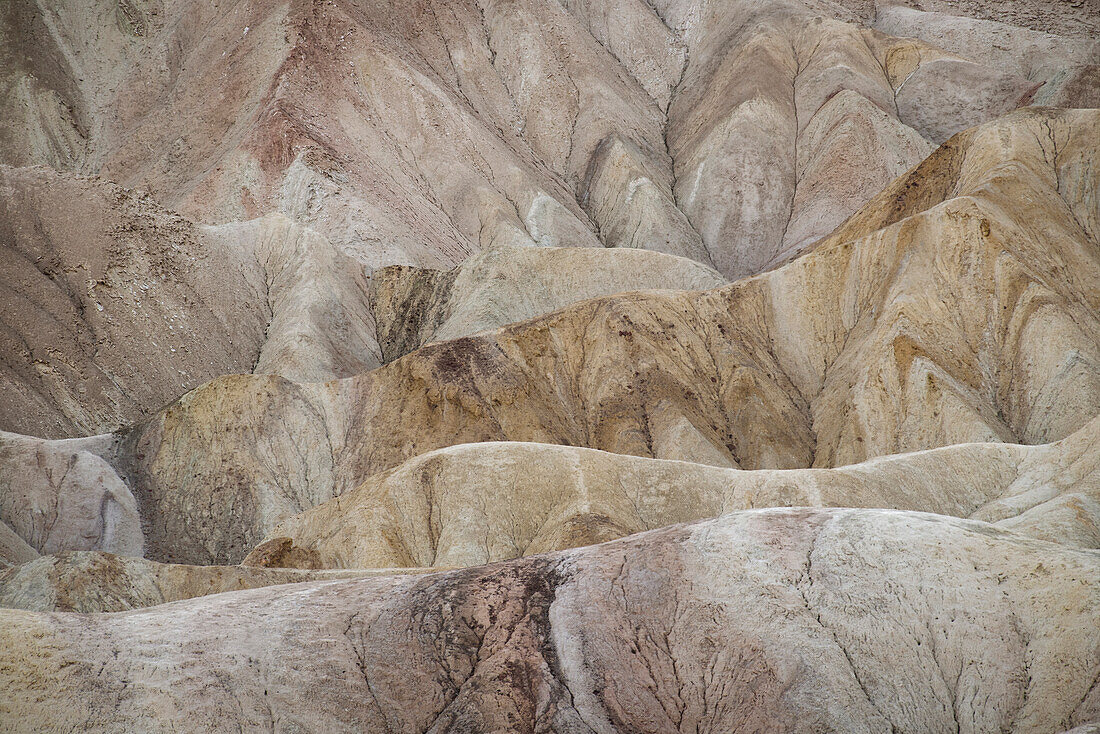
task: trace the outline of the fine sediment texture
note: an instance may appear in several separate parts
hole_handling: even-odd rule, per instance
[[[1095,676],[1100,638],[1097,555],[1021,538],[983,524],[897,511],[800,509],[742,512],[690,526],[674,526],[603,545],[437,575],[299,584],[202,598],[120,615],[86,616],[5,611],[0,651],[1,710],[18,732],[75,726],[107,731],[162,728],[185,717],[191,726],[214,732],[273,725],[325,731],[550,729],[556,731],[727,729],[771,727],[789,731],[980,730],[1052,731],[1100,716]],[[82,702],[80,707],[41,707],[41,696]],[[183,664],[192,672],[184,679],[170,672]]]
[[[130,0],[10,0],[0,4],[0,731],[1014,732],[1095,734],[1100,726],[1100,80],[1100,0]]]

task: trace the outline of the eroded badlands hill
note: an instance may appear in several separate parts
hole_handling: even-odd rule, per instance
[[[419,346],[420,330],[425,340],[490,329],[595,296],[646,288],[711,288],[726,282],[716,272],[697,263],[644,250],[628,251],[499,247],[470,260],[445,280],[447,293],[429,294],[426,284],[383,271],[371,282],[366,268],[332,246],[326,238],[278,213],[243,222],[214,226],[198,225],[156,204],[151,198],[96,179],[79,178],[43,168],[0,168],[0,284],[4,300],[0,386],[6,398],[0,409],[0,425],[18,432],[52,437],[103,432],[139,420],[204,382],[227,373],[277,374],[305,382],[351,376],[379,366],[388,352]]]
[[[1098,0],[428,0],[8,1],[0,7],[0,726],[15,731],[532,731],[1087,731],[1100,725],[1100,130],[1100,19]]]
[[[244,560],[246,565],[311,568],[467,566],[605,541],[645,530],[749,508],[795,506],[885,507],[980,519],[1014,531],[1071,546],[1100,550],[1100,421],[1096,421],[1064,441],[1035,448],[997,444],[968,444],[886,458],[834,470],[740,471],[683,462],[656,461],[575,448],[528,443],[467,444],[424,454],[389,472],[375,475],[351,492],[284,521],[268,532],[270,539]]]
[[[938,516],[885,511],[800,509],[739,513],[691,526],[674,526],[604,545],[438,575],[291,585],[209,597],[120,615],[86,616],[6,611],[0,634],[0,683],[9,694],[0,709],[26,730],[78,726],[110,731],[162,728],[185,719],[194,727],[218,731],[265,726],[333,731],[551,730],[556,731],[722,731],[773,727],[785,731],[982,730],[1055,731],[1100,717],[1094,674],[1100,659],[1100,566],[1095,553],[1077,551]],[[80,703],[59,708],[34,703],[43,698]]]
[[[1096,167],[1100,112],[1030,110],[960,135],[868,204],[814,252],[768,274],[706,292],[625,294],[592,300],[490,333],[427,346],[372,372],[329,383],[297,383],[275,376],[220,377],[93,451],[115,467],[150,513],[223,517],[251,542],[246,517],[265,515],[266,496],[277,497],[282,512],[295,512],[344,493],[368,477],[424,452],[463,442],[514,440],[584,446],[620,453],[757,469],[837,466],[887,454],[976,441],[1039,443],[1065,438],[1100,411],[1100,266]],[[241,560],[241,545],[230,556],[155,556],[160,560],[199,562]]]
[[[42,554],[97,551],[194,563],[222,563],[244,559],[245,569],[209,568],[209,574],[248,579],[252,568],[352,569],[468,566],[615,539],[631,533],[744,509],[777,506],[818,506],[894,508],[978,519],[1023,534],[1077,548],[1100,549],[1100,418],[1061,442],[1035,447],[1000,444],[967,444],[879,459],[838,469],[740,471],[687,462],[652,460],[570,447],[504,442],[468,444],[430,452],[370,478],[352,491],[314,507],[310,500],[268,492],[252,497],[250,505],[210,503],[206,508],[165,496],[146,503],[142,517],[129,490],[116,476],[104,473],[93,479],[86,465],[93,457],[61,442],[10,442],[6,450],[7,466],[24,469],[15,477],[21,492],[10,486],[0,496],[0,529],[11,534],[0,560],[21,565],[0,574],[0,595],[11,606],[51,607],[50,599],[83,599],[58,605],[60,610],[111,611],[122,597],[137,606],[153,603],[146,587],[159,588],[166,599],[204,594],[191,576],[203,577],[202,568],[161,569],[156,565],[88,556],[26,563]],[[71,468],[61,484],[50,480],[67,460]],[[40,461],[41,474],[28,472],[29,460]],[[134,587],[132,598],[116,590]]]
[[[705,260],[730,278],[748,275],[809,246],[949,135],[1035,100],[1070,108],[1098,104],[1095,0],[1017,3],[978,1],[954,12],[1013,25],[946,16],[947,4],[862,0],[797,0],[637,3],[624,0],[388,3],[379,1],[97,2],[83,4],[13,0],[3,9],[5,121],[0,160],[16,165],[42,162],[149,189],[163,203],[201,221],[217,223],[281,211],[369,265],[449,266],[492,244],[641,246]],[[906,4],[934,12],[904,14]]]
[[[232,377],[210,383],[151,420],[114,437],[52,443],[10,437],[6,465],[24,487],[88,497],[87,532],[101,541],[55,549],[129,552],[140,546],[156,560],[190,563],[239,562],[281,519],[342,495],[370,476],[433,448],[485,440],[541,441],[745,469],[835,465],[882,454],[974,441],[1044,442],[1070,435],[1083,416],[1096,414],[1098,359],[1095,175],[1097,112],[1028,111],[961,135],[866,206],[816,252],[767,275],[707,292],[633,294],[593,300],[495,332],[422,348],[370,374],[327,384],[299,384],[272,377]],[[396,271],[374,302],[405,303],[407,335],[437,328],[476,331],[540,298],[551,305],[568,293],[570,250],[498,250],[445,277]],[[562,537],[547,548],[597,540],[647,526],[610,515],[590,524],[563,518]],[[976,508],[897,496],[873,504],[969,516]],[[73,468],[68,489],[57,492],[43,456]],[[704,517],[739,505],[692,510],[686,502],[667,521]],[[690,288],[719,279],[694,265],[677,284]],[[604,271],[613,284],[646,277],[643,267]],[[1094,516],[1089,499],[1071,536],[1089,537]],[[520,298],[523,268],[542,274],[542,285]],[[990,452],[964,482],[971,486],[998,461]],[[383,565],[430,565],[434,559],[387,561]],[[972,306],[963,314],[947,305],[961,299]],[[471,503],[485,502],[480,490],[466,489]],[[835,504],[866,504],[850,493]],[[631,261],[668,256],[623,253]],[[1034,477],[1022,491],[1050,482]],[[39,552],[50,552],[48,543],[30,541]],[[62,521],[59,537],[73,536]]]

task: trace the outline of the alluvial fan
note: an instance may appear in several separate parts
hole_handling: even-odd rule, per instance
[[[1100,732],[1100,0],[8,0],[0,5],[0,732],[127,732]]]

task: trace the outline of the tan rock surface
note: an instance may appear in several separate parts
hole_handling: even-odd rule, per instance
[[[908,69],[904,79],[893,92],[898,114],[924,137],[936,143],[941,143],[955,133],[989,119],[1000,116],[1031,102],[1041,84],[1004,71],[991,72],[991,68],[962,58],[957,58],[916,47],[902,50],[905,57],[915,53],[918,59],[912,62],[906,59],[902,64],[915,63],[917,68]]]
[[[347,492],[366,478],[424,452],[459,443],[512,440],[583,446],[626,454],[700,460],[700,448],[709,448],[709,461],[750,469],[842,466],[876,456],[968,442],[1042,443],[1065,438],[1100,411],[1100,273],[1095,233],[1100,231],[1095,168],[1100,112],[1026,111],[959,137],[866,206],[813,252],[774,272],[705,293],[638,293],[592,300],[499,331],[424,347],[371,373],[323,384],[297,384],[274,377],[226,377],[209,383],[127,434],[113,463],[131,478],[140,503],[147,496],[152,526],[163,529],[166,516],[211,518],[148,540],[158,561],[235,562],[221,542],[205,539],[204,522],[250,528],[270,510],[290,514]],[[195,543],[214,555],[156,555]],[[227,547],[246,548],[260,538],[242,536]],[[663,440],[677,426],[679,439]]]
[[[603,242],[609,247],[643,248],[691,258],[699,262],[711,265],[713,261],[701,238],[685,215],[677,207],[673,192],[663,176],[651,169],[641,151],[629,142],[616,136],[608,136],[595,150],[586,173],[580,199],[595,222]]]
[[[422,293],[419,279],[433,272],[402,269],[383,270],[377,276],[376,291],[397,290],[385,299],[371,296],[368,272],[323,237],[278,213],[241,223],[198,226],[158,206],[145,196],[96,180],[51,173],[48,169],[2,169],[5,245],[0,250],[8,284],[4,323],[8,356],[0,366],[0,384],[10,397],[0,409],[0,427],[55,437],[117,428],[123,422],[138,420],[206,380],[228,372],[277,374],[300,381],[332,380],[378,367],[383,352],[376,339],[375,314],[387,318],[384,337],[411,328],[417,311],[407,298],[444,300],[443,294]],[[646,288],[710,289],[725,282],[717,273],[694,262],[647,252],[571,248],[496,247],[463,264],[450,299],[422,319],[441,320],[425,335],[438,340],[494,328],[595,296]],[[386,285],[394,270],[416,282]]]
[[[262,272],[243,255],[203,236],[195,225],[156,204],[148,195],[124,190],[105,182],[62,175],[45,168],[19,169],[0,168],[0,309],[4,327],[0,335],[0,392],[0,429],[56,437],[106,432],[146,415],[217,375],[250,370],[262,342],[265,319],[261,306]]]
[[[562,248],[498,247],[472,257],[449,273],[396,266],[375,271],[372,276],[373,297],[372,308],[385,360],[390,361],[430,342],[443,341],[476,334],[555,311],[582,300],[628,291],[660,289],[707,290],[727,283],[717,272],[690,260],[645,251]]]
[[[794,257],[829,233],[866,202],[866,191],[881,190],[933,151],[934,147],[914,130],[902,124],[857,92],[845,89],[823,105],[803,131],[798,148],[799,177],[790,219],[784,232],[783,249],[772,262],[779,262]],[[834,183],[843,177],[860,182],[858,186],[838,187]]]
[[[972,62],[924,43],[877,34],[863,25],[868,17],[825,2],[731,2],[710,4],[666,3],[666,22],[682,31],[689,47],[689,61],[669,110],[668,147],[674,162],[674,197],[699,234],[717,269],[732,280],[756,273],[784,260],[828,232],[789,232],[791,222],[813,216],[814,209],[837,206],[842,195],[850,199],[836,215],[839,222],[879,190],[874,180],[889,173],[901,156],[905,169],[919,162],[912,127],[937,144],[956,132],[1026,104],[1036,85],[1024,78]],[[864,109],[861,122],[848,130],[847,148],[862,151],[863,165],[874,174],[869,178],[847,176],[842,166],[826,176],[813,176],[803,185],[802,161],[827,155],[834,139],[806,136],[806,130],[836,94],[847,91],[858,94],[891,118],[884,126],[873,109]]]
[[[219,522],[217,515],[190,517],[189,507],[160,501],[161,523],[174,530],[195,522],[206,523],[206,542],[240,559],[241,535],[269,538],[244,561],[246,565],[313,569],[430,566],[466,566],[589,544],[674,523],[691,521],[745,508],[802,505],[889,507],[979,519],[1035,537],[1077,547],[1100,548],[1100,494],[1097,419],[1071,437],[1047,446],[965,445],[878,459],[836,470],[739,471],[677,461],[656,461],[585,449],[512,442],[480,443],[433,451],[368,480],[353,491],[300,515],[285,518],[287,507],[266,496],[258,500],[272,506],[261,521],[246,517],[234,523]],[[77,528],[69,516],[61,516],[51,529],[68,528],[69,538],[64,546],[29,548],[8,560],[21,563],[42,553],[101,546],[80,535],[102,533],[99,523],[84,522],[90,529]],[[0,495],[7,512],[2,518],[33,541],[24,524],[43,515],[31,505],[30,515],[15,513],[17,496]],[[85,566],[75,565],[64,579],[85,578],[78,586],[89,593],[104,582]],[[186,535],[178,535],[175,547],[167,537],[163,549],[183,557],[195,557]],[[40,442],[33,449],[39,455],[57,450],[70,441]],[[27,573],[35,580],[42,575],[45,562]],[[23,547],[23,538],[13,537],[15,546]],[[121,584],[118,573],[109,580]]]
[[[1065,36],[1006,23],[1009,14],[1002,12],[988,20],[949,14],[953,9],[942,7],[943,12],[920,11],[910,7],[880,7],[874,21],[874,28],[893,36],[916,37],[937,47],[993,68],[999,68],[1043,84],[1032,99],[1035,104],[1076,108],[1100,106],[1100,41],[1097,37],[1100,27],[1090,34]],[[1096,16],[1100,16],[1100,4],[1094,4]],[[1079,32],[1088,28],[1083,24],[1077,27]],[[1074,6],[1063,2],[1066,11]]]
[[[5,3],[0,9],[0,163],[18,166],[45,164],[58,169],[76,169],[87,156],[89,129],[87,125],[87,112],[80,93],[78,79],[65,53],[53,42],[42,42],[51,35],[49,20],[42,17],[38,3],[17,1]]]
[[[76,551],[41,557],[13,568],[0,571],[0,607],[45,612],[106,613],[157,605],[196,597],[268,586],[338,578],[356,578],[394,573],[368,570],[343,571],[275,569],[225,566],[191,566],[160,563],[102,552]],[[400,573],[423,573],[424,569],[402,569]]]
[[[0,13],[0,731],[465,731],[1088,732],[1100,717],[1100,109],[1100,89],[1100,0],[180,0],[6,0]]]
[[[371,373],[327,384],[297,384],[275,376],[220,377],[124,435],[104,458],[123,474],[146,514],[148,552],[158,561],[236,563],[276,521],[349,491],[367,477],[433,448],[494,439],[582,445],[620,453],[734,465],[747,469],[836,466],[875,456],[964,442],[999,440],[1038,443],[1066,437],[1100,409],[1100,331],[1096,234],[1100,229],[1094,161],[1099,113],[1031,111],[962,135],[890,187],[830,237],[820,249],[773,273],[709,292],[630,294],[589,301],[494,333],[432,345]],[[623,251],[616,259],[664,257]],[[573,255],[548,250],[543,259]]]
[[[0,406],[0,426],[24,433],[57,436],[101,432],[141,418],[211,378],[233,372],[279,373],[300,380],[324,380],[358,373],[380,365],[365,270],[316,233],[277,214],[251,221],[217,226],[196,225],[154,203],[148,195],[119,188],[103,181],[60,174],[44,168],[0,169],[0,275],[4,300],[0,387],[7,397]]]
[[[50,554],[62,551],[105,551],[118,554],[141,556],[145,547],[137,503],[129,487],[99,454],[109,454],[113,437],[107,436],[61,441],[49,441],[0,433],[0,522],[14,532],[38,554]]]
[[[633,731],[734,730],[770,727],[786,731],[915,731],[1011,729],[1022,733],[1064,730],[1100,717],[1095,671],[1100,663],[1100,565],[1096,555],[1020,537],[979,523],[895,511],[798,509],[742,512],[698,524],[657,530],[608,544],[438,575],[337,581],[267,588],[203,598],[117,615],[91,616],[0,610],[0,713],[16,732],[71,727],[109,731],[167,727],[178,721],[212,732],[267,726],[331,731],[396,730]]]
[[[339,568],[422,566],[470,566],[604,541],[663,526],[713,517],[735,510],[789,506],[879,507],[980,519],[1039,538],[1081,548],[1100,549],[1100,423],[1100,418],[1060,443],[1034,447],[999,444],[967,444],[879,459],[834,470],[742,471],[682,462],[658,461],[571,447],[516,443],[490,443],[455,446],[419,456],[390,471],[372,477],[351,492],[277,524],[269,533],[269,539],[243,561],[245,565]],[[265,546],[285,544],[288,538],[300,563],[285,555],[265,558]]]
[[[879,12],[894,6],[902,6],[953,15],[962,19],[968,18],[1005,22],[1022,28],[1074,38],[1095,38],[1100,28],[1100,5],[1094,0],[1056,0],[1052,2],[1040,2],[1031,0],[874,0]]]
[[[701,259],[731,278],[752,274],[789,256],[807,232],[787,233],[787,223],[838,205],[838,191],[847,195],[841,219],[877,192],[879,178],[903,157],[907,167],[919,162],[906,126],[924,131],[936,141],[1024,104],[1035,84],[1015,69],[1002,69],[977,48],[977,58],[873,31],[878,11],[894,11],[891,2],[813,0],[639,3],[620,0],[416,3],[246,0],[226,9],[204,3],[10,1],[0,19],[3,109],[0,161],[20,166],[35,163],[99,174],[126,186],[142,187],[189,218],[209,223],[245,220],[276,212],[314,230],[370,268],[394,264],[444,269],[493,244],[647,247]],[[1004,2],[968,5],[976,17],[1015,22],[1013,29],[1037,28],[1055,40],[1030,54],[1066,90],[1092,84],[1063,40],[1089,38],[1096,22],[1083,7],[1060,1],[1056,10],[1031,0],[1006,12]],[[823,156],[802,133],[831,97],[841,90],[857,93],[892,119],[883,127],[872,109],[847,134],[873,176],[854,179],[840,168],[803,186],[800,159]],[[1048,102],[1086,102],[1090,93],[1070,91]],[[899,48],[906,73],[894,74]],[[959,11],[939,4],[924,10]]]
[[[0,568],[26,563],[37,558],[40,554],[4,523],[0,523]]]
[[[276,374],[300,381],[319,381],[348,376],[377,367],[381,362],[370,305],[368,275],[359,263],[338,251],[321,235],[278,214],[271,214],[260,219],[206,228],[214,237],[253,255],[265,276],[263,293],[269,318],[260,352],[250,371],[259,374]]]

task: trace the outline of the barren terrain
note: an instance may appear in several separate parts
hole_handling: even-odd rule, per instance
[[[1100,732],[1100,0],[185,0],[9,0],[0,7],[0,731],[1038,732]]]

